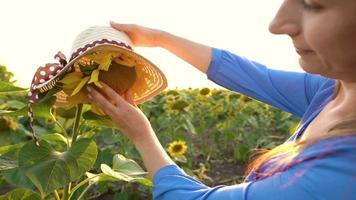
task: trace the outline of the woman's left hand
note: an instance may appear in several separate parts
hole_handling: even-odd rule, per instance
[[[104,83],[101,83],[104,87],[97,90],[92,87],[87,87],[89,92],[88,97],[98,105],[113,121],[123,133],[126,136],[134,143],[142,158],[150,177],[154,175],[158,169],[170,164],[174,164],[160,143],[152,128],[150,123],[147,118],[134,102],[130,90],[125,93],[122,97]]]
[[[126,136],[133,142],[137,142],[137,140],[144,140],[147,136],[148,138],[153,131],[150,122],[141,110],[137,106],[134,102],[132,95],[129,89],[122,97],[106,84],[101,82],[103,88],[96,89],[93,87],[87,86],[88,94],[89,99],[95,102],[113,121],[122,132]]]

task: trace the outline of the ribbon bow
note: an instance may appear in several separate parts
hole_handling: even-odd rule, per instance
[[[48,63],[43,67],[40,66],[37,70],[33,78],[28,96],[28,114],[29,120],[30,130],[32,134],[32,138],[37,148],[38,146],[39,148],[39,143],[33,127],[33,123],[34,119],[33,115],[32,104],[38,103],[40,99],[38,95],[41,93],[44,93],[48,91],[54,87],[58,79],[59,79],[57,75],[63,70],[67,63],[65,55],[61,52],[59,52],[53,57],[58,60],[58,63]]]

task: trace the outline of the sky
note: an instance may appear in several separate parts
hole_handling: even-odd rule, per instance
[[[33,0],[29,1],[21,0],[2,1],[0,8],[0,23],[1,27],[0,38],[0,64],[7,66],[9,70],[13,72],[19,86],[28,87],[37,68],[47,63],[54,61],[53,57],[58,51],[62,51],[68,58],[73,40],[80,32],[93,25],[109,25],[110,20],[122,23],[133,23],[153,28],[164,30],[176,35],[210,46],[227,50],[264,64],[271,68],[289,71],[301,71],[298,62],[298,58],[289,37],[269,33],[268,26],[283,0],[177,0],[75,0]],[[156,64],[165,75],[168,81],[168,88],[208,87],[219,88],[216,84],[208,80],[207,76],[162,48],[147,48],[137,47],[133,49]]]

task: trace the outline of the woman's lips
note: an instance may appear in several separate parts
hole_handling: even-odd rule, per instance
[[[296,51],[299,55],[303,55],[314,54],[315,52],[311,50],[299,49],[297,47]]]

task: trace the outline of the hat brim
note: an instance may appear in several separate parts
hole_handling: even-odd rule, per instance
[[[84,51],[78,56],[72,60],[64,67],[62,71],[52,78],[52,80],[56,80],[63,76],[70,71],[73,65],[81,58],[93,52],[104,51],[118,52],[119,53],[124,54],[134,60],[136,64],[135,67],[137,77],[134,83],[131,88],[133,99],[136,104],[139,104],[152,98],[158,94],[162,91],[167,87],[167,81],[164,75],[160,69],[154,64],[144,57],[138,54],[131,50],[118,46],[111,44],[100,44]],[[60,105],[65,105],[66,100],[64,99],[66,96],[62,90],[62,94],[57,96],[59,102],[61,102]]]

